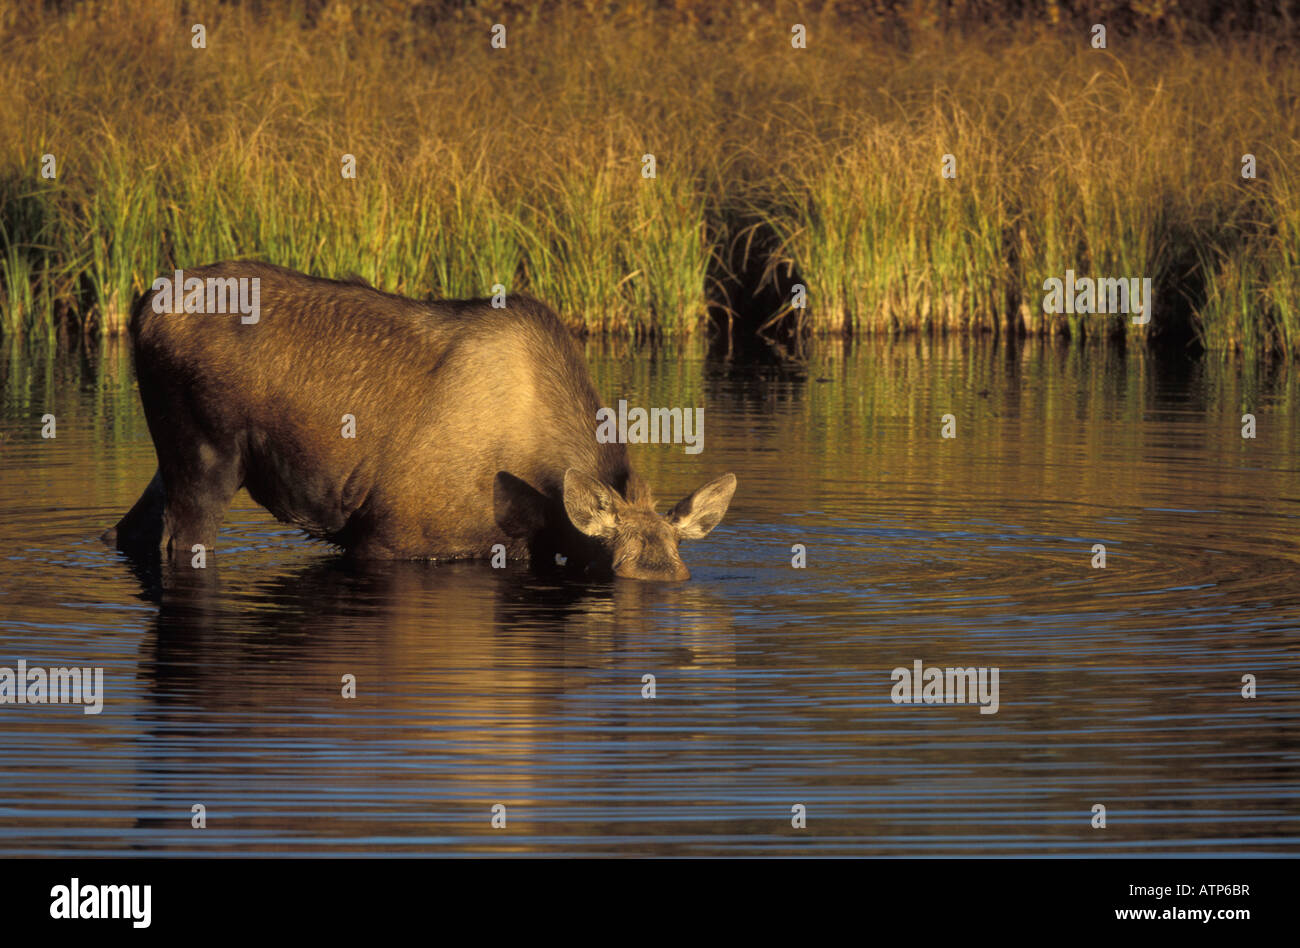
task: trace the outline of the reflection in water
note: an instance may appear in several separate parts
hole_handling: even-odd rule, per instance
[[[913,340],[817,345],[806,364],[711,362],[694,353],[589,351],[599,390],[613,403],[705,406],[704,454],[642,445],[633,456],[662,497],[679,497],[708,476],[734,469],[741,485],[723,526],[682,553],[695,578],[687,584],[572,584],[474,564],[348,566],[241,499],[230,513],[210,569],[149,574],[96,543],[153,474],[154,461],[123,351],[34,359],[6,350],[0,416],[0,663],[103,665],[108,696],[99,717],[62,707],[0,706],[0,853],[272,852],[786,854],[1296,852],[1299,581],[1296,375],[1284,368],[1152,357],[1134,350]],[[985,717],[973,706],[893,706],[889,670],[914,662],[1001,668],[1001,710]],[[39,417],[58,417],[58,438],[40,439]],[[790,827],[792,804],[808,806],[808,829]],[[1108,807],[1108,829],[1090,828],[1093,803]],[[1243,413],[1257,415],[1259,437],[1241,438]],[[492,804],[507,805],[507,828],[489,826]],[[939,438],[942,415],[955,416],[958,438]],[[190,828],[193,804],[207,807],[207,829]],[[1258,678],[1258,698],[1240,697],[1244,674]],[[807,548],[807,569],[791,568],[793,545]],[[1096,543],[1107,547],[1106,569],[1091,568]],[[344,675],[356,676],[356,698],[342,697]],[[655,675],[655,698],[641,697],[645,675]]]
[[[143,640],[139,674],[156,723],[151,735],[179,752],[158,762],[171,772],[191,775],[216,748],[249,744],[284,749],[272,761],[274,796],[240,826],[245,833],[272,832],[289,814],[316,824],[320,818],[292,801],[311,801],[313,786],[345,787],[370,809],[385,800],[410,807],[407,817],[387,814],[385,835],[425,837],[452,832],[488,835],[485,815],[493,802],[530,815],[542,805],[536,772],[548,769],[545,747],[554,737],[538,724],[566,717],[592,686],[621,697],[622,708],[595,727],[601,741],[616,746],[644,722],[639,695],[641,671],[648,666],[662,677],[706,667],[724,672],[731,659],[724,623],[697,621],[712,601],[707,593],[683,585],[658,589],[625,582],[601,587],[543,584],[521,571],[492,571],[464,564],[441,568],[418,564],[389,564],[360,572],[333,559],[264,578],[232,597],[211,584],[170,577],[156,619]],[[344,815],[319,828],[329,838],[364,840],[372,826]],[[517,819],[513,837],[538,833],[536,818]],[[439,761],[456,763],[442,779],[432,783],[427,768]],[[231,783],[258,786],[255,763]],[[356,679],[356,699],[342,698],[344,675]],[[649,619],[655,612],[672,618],[670,635]],[[141,819],[137,825],[165,828],[169,820]],[[205,780],[189,778],[200,803]],[[725,673],[714,676],[714,686],[726,684]],[[512,838],[496,848],[518,848]]]

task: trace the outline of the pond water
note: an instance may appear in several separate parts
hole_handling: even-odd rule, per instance
[[[1045,343],[913,339],[816,344],[803,362],[588,347],[594,377],[608,404],[705,407],[704,451],[644,444],[632,454],[660,497],[672,501],[713,476],[733,470],[740,485],[723,525],[682,552],[694,578],[684,584],[570,584],[484,564],[351,567],[239,496],[208,571],[145,576],[96,538],[133,503],[156,467],[125,352],[3,351],[0,420],[0,665],[103,667],[103,712],[54,705],[0,704],[0,855],[288,854],[1011,855],[1300,854],[1300,420],[1296,369]],[[969,704],[894,704],[891,671],[928,665],[999,669],[997,713]],[[45,413],[56,416],[56,438],[40,437]],[[1256,438],[1242,438],[1243,414],[1255,415]],[[355,675],[356,698],[342,697],[342,676]],[[205,807],[206,828],[191,826],[194,805]],[[806,827],[791,825],[794,806],[806,807]],[[492,826],[494,804],[505,805],[505,826]]]

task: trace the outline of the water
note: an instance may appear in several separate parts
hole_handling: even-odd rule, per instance
[[[0,437],[0,665],[103,666],[108,697],[99,716],[62,706],[0,705],[0,855],[275,854],[1039,855],[1300,854],[1300,745],[1296,731],[1300,654],[1300,423],[1295,369],[1169,360],[1130,351],[941,340],[817,345],[805,365],[590,350],[597,385],[610,403],[705,406],[705,452],[694,457],[671,445],[633,449],[659,496],[670,502],[712,476],[734,470],[741,486],[721,528],[682,551],[694,577],[686,584],[555,585],[516,569],[402,564],[353,571],[240,496],[208,573],[154,577],[139,576],[95,538],[132,503],[155,469],[150,443],[121,349],[67,356],[5,352]],[[1000,707],[891,704],[891,669],[923,663],[1000,668]],[[57,438],[40,438],[40,416],[56,414]],[[1243,413],[1257,416],[1258,438],[1241,438]],[[943,414],[954,414],[957,438],[940,438]],[[791,568],[793,544],[806,546],[807,568]],[[806,806],[807,828],[791,827],[793,805]],[[1241,697],[1245,674],[1257,677],[1258,697]],[[191,827],[193,805],[206,807],[206,829]],[[357,677],[356,699],[340,696],[346,674]],[[1106,806],[1107,827],[1091,826],[1093,805]],[[1106,545],[1106,568],[1092,568],[1095,543]],[[655,675],[656,698],[641,697],[645,674]],[[490,825],[496,803],[506,806],[506,827]]]

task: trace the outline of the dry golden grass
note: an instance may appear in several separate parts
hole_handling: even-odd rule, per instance
[[[130,299],[163,270],[225,258],[254,257],[325,275],[358,274],[387,289],[414,295],[485,296],[496,283],[546,298],[576,328],[631,335],[692,333],[746,246],[784,293],[796,278],[809,288],[804,324],[822,331],[928,329],[1141,334],[1185,319],[1211,348],[1300,348],[1296,266],[1300,252],[1300,63],[1291,50],[1244,38],[1181,45],[1113,36],[1108,51],[1090,49],[1087,36],[1026,24],[955,34],[887,29],[871,18],[764,11],[748,4],[729,14],[668,13],[636,4],[508,15],[506,50],[490,48],[491,15],[469,7],[428,25],[409,3],[330,3],[313,19],[290,4],[210,9],[206,51],[190,48],[190,22],[175,0],[97,0],[43,16],[12,0],[0,6],[0,294],[1,323],[10,332],[44,333],[62,309],[94,330],[117,332]],[[1150,276],[1157,286],[1157,320],[1144,329],[1123,318],[1044,316],[1042,281],[1070,269],[1084,275]],[[808,25],[809,49],[790,48],[792,22]],[[1257,155],[1259,179],[1240,178],[1241,155]],[[42,154],[57,159],[57,179],[40,178]],[[343,154],[357,156],[356,180],[340,175]],[[955,156],[957,178],[940,177],[942,155]],[[642,178],[642,155],[655,155],[657,178]]]

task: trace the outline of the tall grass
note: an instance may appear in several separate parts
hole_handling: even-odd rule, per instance
[[[1300,256],[1300,61],[1291,47],[1252,37],[1170,41],[1112,34],[1109,50],[1090,49],[1087,33],[1029,23],[956,32],[886,27],[874,18],[743,6],[712,17],[693,4],[562,4],[538,13],[452,5],[428,23],[428,3],[282,3],[204,8],[208,49],[190,48],[194,12],[177,0],[89,0],[54,13],[0,0],[0,222],[0,326],[6,334],[48,334],[57,312],[89,332],[118,333],[132,297],[168,269],[234,257],[258,258],[325,275],[357,274],[388,290],[422,296],[487,296],[497,284],[546,298],[575,329],[630,336],[686,336],[700,328],[743,247],[766,255],[759,269],[785,297],[796,280],[808,288],[808,309],[783,315],[824,333],[937,330],[1145,336],[1185,328],[1212,349],[1300,352],[1297,263]],[[1151,277],[1156,289],[1156,318],[1144,328],[1123,317],[1044,315],[1042,281],[1070,270],[1088,276]],[[488,29],[501,18],[509,30],[506,50],[491,49]],[[792,22],[808,25],[809,48],[790,48]],[[1241,154],[1257,155],[1259,179],[1240,178]],[[56,180],[39,176],[43,154],[59,162]],[[343,154],[356,156],[356,179],[341,175]],[[657,176],[642,177],[642,155],[655,155]],[[956,177],[941,176],[944,155],[954,156]]]

